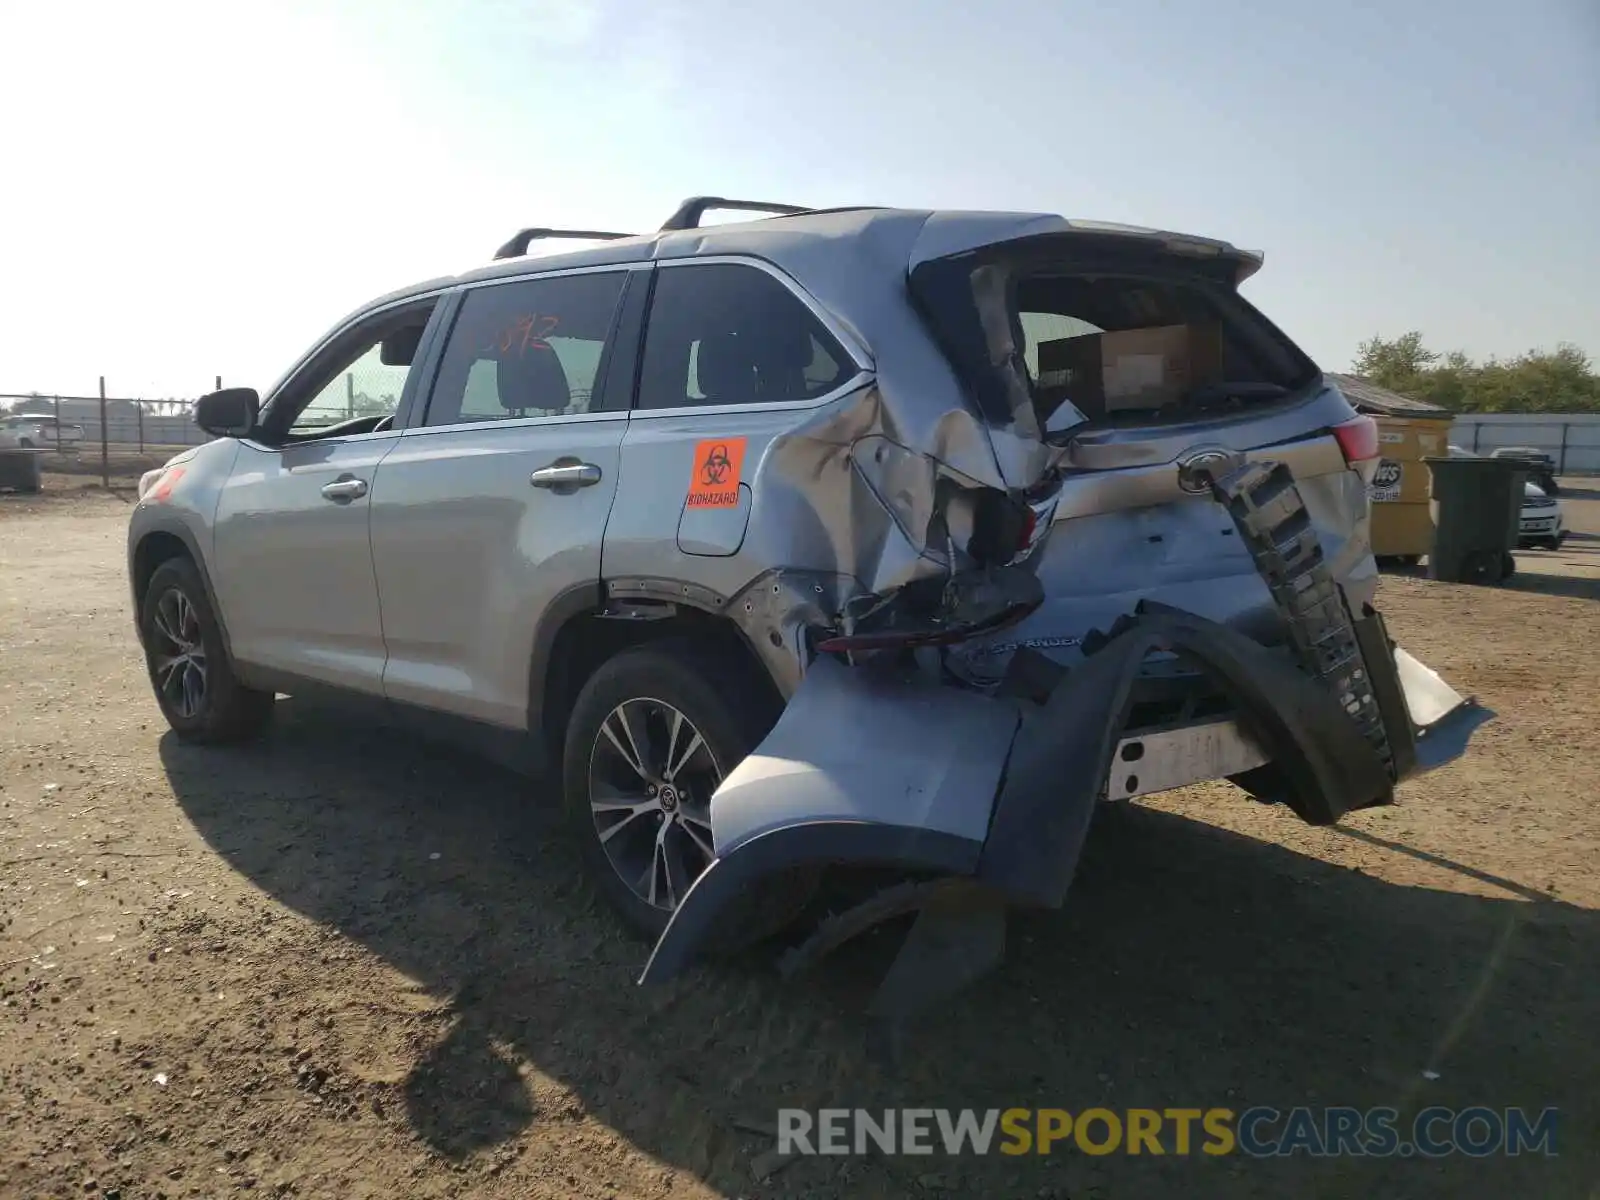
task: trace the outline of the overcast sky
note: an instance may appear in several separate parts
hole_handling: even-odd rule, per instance
[[[5,45],[0,154],[0,391],[89,392],[103,373],[114,395],[195,395],[215,377],[265,388],[329,323],[376,293],[480,263],[520,224],[654,229],[685,195],[710,192],[823,206],[856,203],[1039,210],[1210,234],[1267,252],[1266,268],[1246,290],[1327,369],[1345,368],[1363,337],[1421,328],[1432,346],[1485,356],[1572,341],[1600,359],[1600,0],[1174,1],[900,0],[274,0],[249,7],[182,0],[77,4],[0,0]]]

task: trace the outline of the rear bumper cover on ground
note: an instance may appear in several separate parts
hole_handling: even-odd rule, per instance
[[[1386,764],[1329,691],[1283,656],[1224,626],[1187,613],[1166,610],[1139,614],[1056,684],[1042,702],[962,692],[944,685],[818,659],[766,741],[728,776],[711,803],[717,857],[685,896],[651,956],[640,982],[660,982],[677,974],[696,957],[723,914],[763,876],[809,864],[871,864],[972,878],[1017,905],[1059,906],[1064,899],[1128,717],[1131,694],[1147,655],[1168,650],[1201,671],[1233,700],[1239,724],[1260,746],[1270,762],[1236,781],[1263,799],[1281,801],[1310,823],[1326,824],[1352,810],[1390,802],[1395,781],[1458,758],[1472,732],[1493,714],[1455,692],[1430,670],[1390,644],[1376,613],[1355,622],[1390,737],[1392,761]]]

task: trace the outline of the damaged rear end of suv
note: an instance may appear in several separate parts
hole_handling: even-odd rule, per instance
[[[1027,215],[859,210],[723,228],[716,253],[759,255],[786,273],[858,357],[859,385],[756,440],[743,474],[750,491],[736,556],[750,580],[725,605],[786,701],[766,738],[723,777],[710,799],[711,860],[675,906],[641,979],[668,980],[710,949],[769,880],[842,865],[890,868],[885,890],[824,921],[784,959],[793,971],[881,920],[918,914],[873,1004],[880,1016],[907,1015],[989,968],[1003,953],[1006,908],[1062,905],[1098,805],[1217,778],[1316,825],[1393,800],[1398,784],[1457,758],[1488,713],[1393,643],[1374,604],[1378,576],[1368,540],[1367,479],[1378,459],[1376,431],[1293,343],[1237,291],[1262,258],[1213,240]]]

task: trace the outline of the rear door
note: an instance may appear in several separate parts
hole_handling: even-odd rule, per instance
[[[657,268],[640,369],[637,400],[624,443],[620,491],[606,536],[605,573],[613,587],[680,599],[710,591],[729,598],[770,566],[770,546],[749,547],[751,528],[816,520],[811,510],[794,504],[791,487],[780,479],[756,489],[756,477],[771,442],[869,381],[868,358],[854,338],[777,269],[757,260],[707,257],[662,261]],[[848,529],[849,490],[841,487],[835,496],[840,526]]]
[[[615,497],[637,344],[636,324],[625,329],[624,316],[641,306],[648,268],[609,267],[482,283],[464,291],[424,411],[400,436],[377,474],[372,495],[372,554],[387,651],[383,690],[389,698],[512,729],[524,728],[528,717],[530,657],[537,623],[564,595],[597,586],[606,522]]]

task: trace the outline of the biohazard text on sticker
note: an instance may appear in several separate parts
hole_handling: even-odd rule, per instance
[[[696,445],[686,507],[706,509],[737,507],[746,438],[703,439]]]

